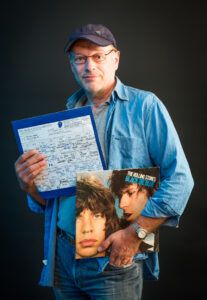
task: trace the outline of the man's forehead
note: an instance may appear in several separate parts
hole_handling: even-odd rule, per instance
[[[88,213],[89,214],[93,214],[102,213],[101,209],[100,208],[98,209],[99,208],[94,208],[93,210],[89,208],[88,209],[87,207],[83,209],[80,214],[81,215]]]
[[[105,51],[112,48],[113,45],[104,46],[100,46],[89,41],[83,40],[79,40],[77,41],[72,45],[71,50],[72,51],[86,50],[99,51]]]
[[[128,186],[128,184],[124,187],[121,189],[121,193],[125,193],[130,190],[137,190],[138,189],[138,185],[136,183],[133,183],[129,184]]]

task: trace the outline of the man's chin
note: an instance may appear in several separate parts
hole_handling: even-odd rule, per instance
[[[84,90],[93,95],[97,94],[99,92],[100,88],[100,87],[101,86],[97,87],[97,83],[93,82],[90,82],[85,84],[84,83],[83,88]]]
[[[105,256],[105,252],[98,252],[97,250],[95,251],[91,251],[80,253],[82,254],[76,253],[76,258],[79,259],[84,258],[82,259],[86,258],[101,257]]]
[[[125,221],[130,222],[132,222],[134,218],[134,216],[132,214],[124,213],[123,217]]]

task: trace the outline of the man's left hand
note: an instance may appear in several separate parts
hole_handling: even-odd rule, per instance
[[[136,235],[135,230],[130,226],[126,228],[118,231],[110,235],[106,240],[102,242],[98,249],[99,253],[100,252],[104,251],[111,246],[110,262],[108,262],[112,265],[117,266],[121,266],[129,264],[131,264],[134,256],[138,251],[140,245],[142,241],[138,239]]]

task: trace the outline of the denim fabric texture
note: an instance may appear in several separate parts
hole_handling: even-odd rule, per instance
[[[60,235],[57,237],[57,248],[55,270],[55,277],[54,292],[57,300],[70,299],[78,300],[79,299],[112,300],[140,300],[142,291],[143,280],[142,271],[142,261],[133,262],[132,265],[125,268],[115,267],[108,264],[102,273],[98,272],[99,266],[96,259],[80,259],[78,260],[74,259],[75,247],[69,243],[67,239]]]
[[[107,118],[105,132],[105,146],[108,165],[108,169],[140,168],[157,166],[160,167],[160,187],[148,201],[142,213],[143,216],[156,218],[163,217],[169,218],[165,225],[178,227],[180,217],[184,210],[193,187],[193,179],[183,150],[177,133],[175,129],[172,121],[163,103],[153,93],[133,88],[125,85],[117,78],[117,83],[112,93]],[[45,238],[44,265],[40,282],[41,285],[49,286],[53,286],[54,282],[55,253],[56,245],[56,232],[58,205],[58,199],[48,199],[45,210],[29,197],[28,198],[30,207],[33,211],[45,213]],[[143,263],[144,278],[151,279],[157,279],[159,275],[158,253],[150,253]],[[68,109],[75,107],[78,100],[84,95],[84,91],[80,89],[68,99],[67,106]]]

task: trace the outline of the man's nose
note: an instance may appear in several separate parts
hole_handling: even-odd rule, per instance
[[[85,68],[87,71],[91,71],[91,70],[95,69],[95,64],[97,63],[94,62],[92,57],[87,57],[87,59],[85,63]]]
[[[123,194],[120,199],[119,202],[119,207],[122,209],[127,206],[128,206],[129,198],[127,194]]]
[[[90,217],[86,217],[83,219],[82,226],[82,232],[84,233],[93,232],[93,223]]]

